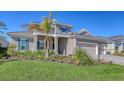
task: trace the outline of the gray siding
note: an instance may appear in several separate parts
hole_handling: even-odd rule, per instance
[[[74,43],[74,38],[68,38],[67,49],[67,55],[73,54],[75,49],[74,45],[75,41]]]

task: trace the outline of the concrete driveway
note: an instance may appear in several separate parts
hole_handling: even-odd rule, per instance
[[[104,62],[108,62],[112,61],[112,63],[117,64],[124,65],[124,57],[119,56],[107,55],[102,55],[101,54],[100,59],[106,61]],[[95,59],[97,59],[97,56],[94,56]]]

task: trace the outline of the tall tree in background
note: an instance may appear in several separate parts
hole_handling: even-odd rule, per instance
[[[4,22],[0,21],[0,29],[7,29],[6,26],[7,26]],[[0,33],[2,33],[4,32],[0,30]]]
[[[7,26],[4,22],[0,21],[0,33],[1,34],[3,34],[3,30],[2,32],[1,29],[7,29],[6,26]],[[5,37],[1,35],[0,36],[0,39],[4,39]],[[1,43],[0,45],[0,53],[1,51]]]

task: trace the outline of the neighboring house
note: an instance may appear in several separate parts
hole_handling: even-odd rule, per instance
[[[107,50],[108,53],[109,51],[111,55],[112,54],[115,52],[115,48],[116,49],[119,51],[117,52],[124,51],[124,36],[113,36],[111,37],[106,38],[108,39]]]
[[[9,44],[8,41],[6,41],[5,37],[1,35],[0,36],[0,48],[6,48],[8,45]]]
[[[116,36],[106,37],[97,36],[98,38],[102,38],[101,39],[106,41],[107,45],[107,49],[106,50],[107,54],[111,54],[115,53],[115,50],[118,50],[118,52],[123,51],[124,51],[124,36],[120,35]]]
[[[51,38],[50,45],[50,49],[54,50],[57,54],[69,55],[74,53],[77,48],[82,48],[86,50],[87,52],[88,53],[92,55],[97,55],[98,53],[102,54],[106,54],[106,45],[104,40],[97,38],[91,35],[87,30],[83,29],[77,32],[72,32],[72,26],[70,25],[65,24],[57,22],[56,20],[53,20],[52,26],[52,30],[50,31],[49,35]],[[16,44],[17,46],[17,51],[31,50],[35,50],[44,49],[44,36],[47,34],[43,32],[34,31],[34,32],[29,31],[25,31],[23,32],[10,32],[6,33],[11,37],[11,39],[10,43],[12,44]]]

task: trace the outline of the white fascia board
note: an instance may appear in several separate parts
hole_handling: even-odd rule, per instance
[[[11,37],[23,38],[33,38],[33,36],[24,36],[12,35]]]
[[[80,43],[92,44],[98,44],[98,43],[86,42],[85,41],[83,42],[77,41]]]
[[[57,34],[53,34],[49,33],[49,36],[56,37],[71,37],[68,35]],[[34,35],[39,35],[46,36],[48,34],[44,33],[40,33],[38,32],[36,33],[36,32],[32,34]]]

